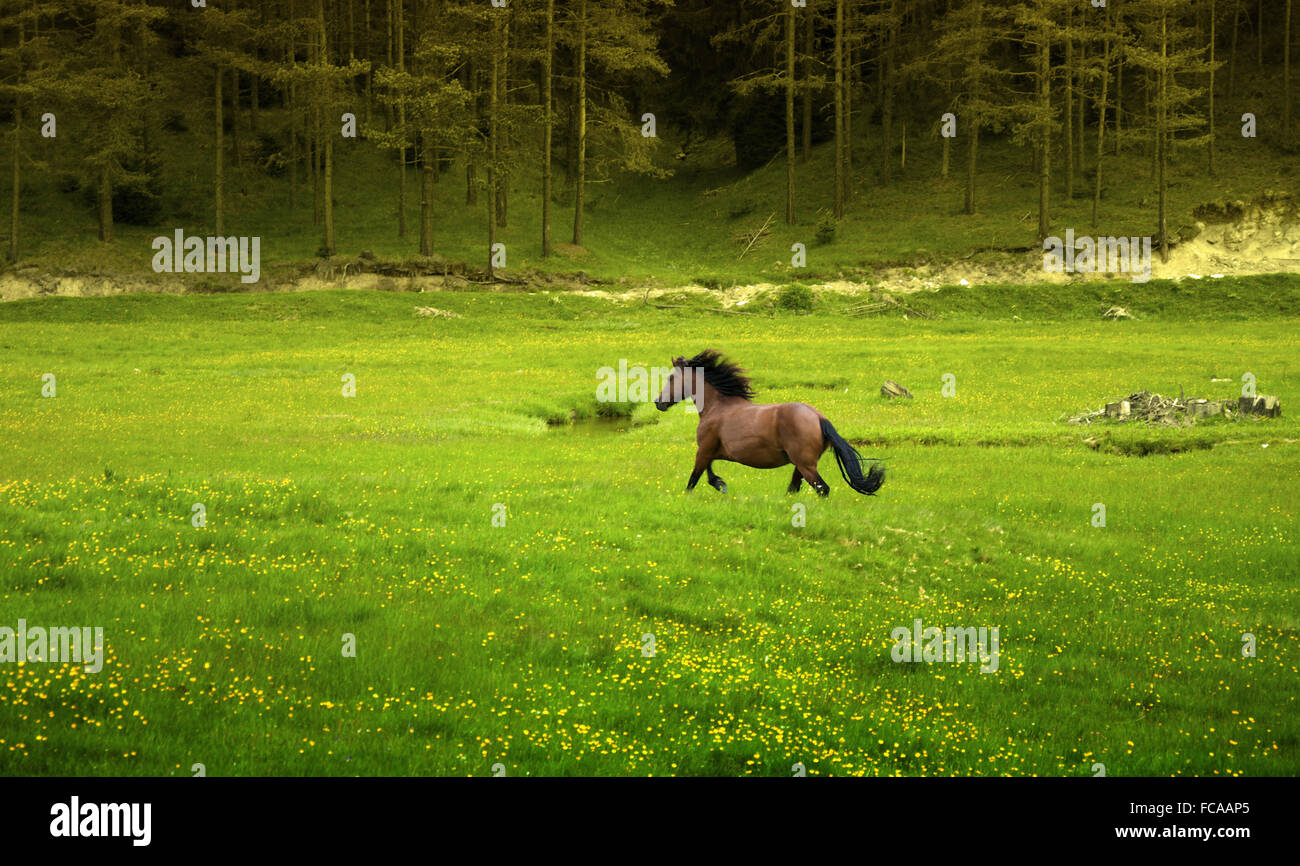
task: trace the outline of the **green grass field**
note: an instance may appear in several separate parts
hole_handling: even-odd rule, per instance
[[[1139,321],[1101,322],[1090,290],[1040,286],[949,298],[936,319],[848,318],[824,300],[812,315],[719,315],[696,308],[664,310],[573,294],[299,294],[37,300],[0,308],[0,624],[104,626],[107,660],[97,675],[70,664],[0,664],[0,773],[90,775],[251,775],[492,775],[660,775],[789,775],[797,762],[811,775],[1092,775],[1095,762],[1109,775],[1296,775],[1300,725],[1296,510],[1300,455],[1297,282],[1279,278],[1125,287]],[[660,364],[709,346],[724,349],[753,373],[761,402],[809,401],[867,454],[887,458],[891,475],[877,498],[853,494],[823,457],[830,498],[785,494],[790,472],[717,464],[731,491],[682,492],[692,462],[695,417],[642,405],[609,421],[593,420],[599,367]],[[1071,426],[1061,419],[1139,389],[1230,398],[1248,371],[1284,404],[1283,418],[1212,422],[1189,430]],[[1000,669],[984,675],[976,663],[895,664],[890,631],[918,619],[927,625],[1000,628]],[[886,377],[905,383],[916,399],[889,403],[877,391]],[[417,303],[460,313],[461,318],[416,318]],[[55,374],[56,397],[41,397],[44,373]],[[190,525],[194,503],[205,505],[206,527]],[[1243,658],[1243,633],[1255,635],[1257,656]],[[346,373],[355,375],[356,397],[342,396]]]

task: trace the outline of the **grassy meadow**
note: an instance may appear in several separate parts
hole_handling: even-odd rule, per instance
[[[1300,378],[1294,277],[1115,287],[1032,287],[911,299],[936,317],[851,318],[824,295],[811,314],[717,315],[699,298],[669,310],[578,294],[341,292],[33,300],[0,305],[0,625],[103,625],[107,649],[98,675],[71,664],[0,664],[0,775],[131,775],[277,775],[493,775],[666,775],[823,775],[1068,775],[1227,775],[1293,775],[1299,772],[1300,591],[1296,585]],[[694,457],[694,415],[595,404],[599,368],[657,364],[710,347],[722,348],[753,373],[761,402],[809,401],[891,474],[878,497],[855,495],[823,456],[831,497],[784,493],[791,472],[715,464],[731,490],[682,492]],[[1190,429],[1069,425],[1062,419],[1139,390],[1230,398],[1248,371],[1284,404],[1283,418],[1209,422]],[[1000,668],[985,675],[975,663],[895,664],[890,631],[919,619],[926,625],[1000,628]],[[1123,292],[1138,321],[1101,321],[1096,310],[1106,291]],[[878,394],[886,377],[908,385],[916,399],[890,402]],[[417,318],[413,307],[429,304],[460,317]],[[1243,633],[1256,636],[1256,657],[1242,657]],[[41,397],[43,374],[55,374],[56,396]],[[194,504],[205,506],[206,527],[191,525]]]

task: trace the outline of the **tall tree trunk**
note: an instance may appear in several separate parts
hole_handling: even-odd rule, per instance
[[[22,98],[16,94],[13,111],[14,123],[12,146],[12,174],[9,258],[11,265],[17,261],[19,249],[21,170]],[[17,23],[17,39],[20,57],[24,44],[24,25],[20,19]],[[17,78],[20,83],[25,77],[23,71],[19,70]]]
[[[373,65],[371,15],[371,0],[365,0],[364,7],[364,29],[363,52],[368,65],[365,75],[365,111],[364,118],[367,129],[371,126],[372,118],[373,94]]]
[[[260,104],[260,75],[255,71],[250,73],[250,98],[249,102],[250,114],[250,131],[255,137],[258,132]],[[259,13],[259,29],[265,29],[266,6],[261,6]],[[255,46],[254,51],[254,59],[260,61],[261,49]]]
[[[260,92],[259,82],[261,77],[253,73],[250,77],[250,131],[255,134],[258,130],[259,126],[259,117]]]
[[[1161,64],[1159,78],[1159,93],[1156,107],[1157,117],[1157,148],[1159,202],[1158,207],[1158,227],[1162,262],[1168,263],[1167,204],[1166,173],[1167,153],[1167,121],[1168,75],[1166,65],[1168,61],[1167,13],[1161,13]]]
[[[1237,53],[1239,22],[1241,7],[1241,0],[1234,0],[1234,11],[1229,65],[1228,98],[1231,103],[1235,93],[1235,72]]]
[[[422,130],[420,143],[421,165],[421,213],[420,236],[420,255],[425,256],[433,256],[433,208],[437,163],[437,153],[432,144],[431,136],[427,130]]]
[[[394,35],[393,8],[394,0],[387,0],[385,17],[386,35],[385,47],[386,66],[391,70],[394,66]],[[390,98],[383,100],[385,117],[386,131],[391,131],[395,122],[395,114],[390,90]],[[472,65],[471,59],[466,65]]]
[[[836,219],[842,219],[844,212],[844,85],[843,50],[844,0],[836,0],[836,10],[834,44],[835,84],[835,153],[833,214]]]
[[[554,0],[547,0],[545,27],[545,48],[543,56],[543,79],[542,83],[543,115],[542,206],[542,255],[547,258],[552,253],[551,230],[552,164],[553,99],[552,85],[554,50]]]
[[[299,166],[299,124],[297,116],[297,108],[294,104],[289,113],[289,120],[288,124],[290,153],[289,160],[290,184],[290,206],[291,212],[296,211],[297,205],[298,176]],[[290,95],[293,91],[295,86],[291,84],[288,88]],[[289,101],[293,104],[292,94]]]
[[[497,166],[496,161],[499,129],[497,112],[498,84],[500,69],[499,49],[501,17],[493,16],[489,89],[489,144],[486,171],[487,187],[485,194],[487,199],[488,259],[488,278],[494,278],[494,248],[496,241],[496,208],[497,204],[496,185]]]
[[[587,31],[586,0],[578,0],[578,45],[576,63],[576,154],[575,203],[573,237],[573,245],[583,246],[583,219],[586,167],[586,102],[587,98],[586,65],[586,43]]]
[[[964,210],[966,214],[971,215],[975,214],[976,176],[977,153],[979,137],[979,124],[977,119],[972,118],[969,124],[968,142],[966,158],[966,188]]]
[[[1101,68],[1102,76],[1100,98],[1098,103],[1097,142],[1095,160],[1094,182],[1091,224],[1095,227],[1097,223],[1102,187],[1102,178],[1104,154],[1104,132],[1105,128],[1110,70],[1111,25],[1112,11],[1108,5],[1106,13],[1106,23],[1103,58]]]
[[[853,120],[854,116],[854,52],[850,41],[846,41],[844,52],[844,86],[843,91],[844,107],[843,111],[844,117],[844,200],[846,204],[852,201],[854,192],[853,184],[854,146]],[[846,34],[854,33],[853,24],[852,6],[846,6],[845,25]]]
[[[298,116],[298,108],[296,98],[296,85],[292,79],[282,91],[283,105],[288,115],[289,145],[290,150],[289,165],[290,192],[289,199],[291,214],[296,211],[297,203],[299,157],[298,150],[299,139]],[[293,43],[293,38],[291,34],[286,38],[285,53],[285,63],[296,72],[296,49]],[[291,25],[295,19],[295,0],[289,0],[289,21]]]
[[[465,88],[471,96],[469,101],[470,125],[475,130],[480,129],[481,105],[478,85],[481,77],[479,67],[472,56],[465,61]],[[474,206],[477,202],[476,154],[472,151],[466,156],[466,206]]]
[[[407,231],[406,202],[406,181],[408,154],[405,99],[402,95],[398,100],[397,111],[401,145],[400,150],[398,218],[399,237],[405,238]],[[396,0],[394,20],[396,64],[399,74],[405,72],[404,31],[404,19],[403,0]]]
[[[230,96],[232,127],[232,146],[235,168],[242,169],[241,142],[239,126],[240,88],[240,74],[238,69],[232,67],[230,71],[231,75],[231,83]],[[230,10],[234,13],[238,8],[238,0],[230,0]]]
[[[1042,27],[1038,49],[1037,65],[1039,92],[1039,110],[1042,121],[1039,145],[1039,204],[1038,227],[1040,240],[1047,238],[1050,232],[1049,206],[1050,202],[1050,133],[1048,124],[1051,114],[1050,87],[1050,39],[1046,27]]]
[[[507,226],[509,175],[510,128],[507,124],[498,139],[497,168],[496,182],[497,198],[496,218],[498,226]],[[510,5],[498,13],[504,17],[499,78],[499,85],[498,111],[508,111],[509,96],[508,81],[509,71]]]
[[[112,185],[110,167],[106,161],[100,168],[98,199],[99,240],[106,243],[113,241],[113,228]]]
[[[215,217],[215,232],[217,236],[224,236],[224,148],[223,87],[224,71],[219,65],[215,72],[214,98],[215,140],[215,176],[214,195]]]
[[[975,212],[977,154],[981,121],[980,117],[972,113],[968,123],[968,135],[966,161],[966,183],[964,213],[972,216]],[[971,105],[978,104],[983,92],[982,81],[980,75],[974,75],[969,80],[969,95]],[[976,31],[982,30],[983,12],[984,4],[983,0],[972,0],[975,18],[974,27]]]
[[[1115,129],[1113,139],[1113,154],[1118,156],[1121,150],[1123,87],[1124,56],[1122,44],[1117,44],[1116,51],[1116,80],[1115,103]]]
[[[11,264],[18,260],[19,243],[20,194],[21,184],[20,153],[20,143],[22,131],[22,113],[21,104],[16,98],[14,109],[14,125],[12,149],[12,177],[9,258]],[[19,37],[20,47],[22,42],[21,31],[23,26],[19,23]]]
[[[327,256],[333,256],[335,252],[335,232],[332,179],[333,161],[333,135],[324,135],[323,178],[324,234],[324,246]]]
[[[1065,63],[1063,71],[1064,111],[1064,128],[1063,132],[1064,146],[1065,196],[1067,203],[1072,202],[1074,195],[1075,166],[1074,157],[1074,93],[1074,49],[1072,36],[1068,32],[1065,41]],[[1072,27],[1072,7],[1067,5],[1066,22],[1067,31]]]
[[[1257,67],[1262,69],[1263,37],[1263,21],[1264,17],[1263,10],[1263,0],[1259,0],[1258,4],[1256,25],[1257,63]]]
[[[945,180],[949,177],[950,161],[950,149],[951,139],[941,134],[941,178]]]
[[[896,12],[896,0],[890,0],[888,10],[890,18],[887,24],[887,42],[883,50],[882,101],[882,156],[881,183],[887,185],[892,182],[893,125],[895,81],[895,56],[897,36],[897,30],[893,17]]]
[[[1085,123],[1084,119],[1085,107],[1084,87],[1083,83],[1084,77],[1082,70],[1086,68],[1087,52],[1087,42],[1081,42],[1079,46],[1079,53],[1078,66],[1080,71],[1077,77],[1075,107],[1076,112],[1074,128],[1077,141],[1074,151],[1076,164],[1075,169],[1077,173],[1081,174],[1085,171],[1086,153],[1086,146]]]
[[[324,133],[322,128],[318,127],[324,146],[322,177],[324,217],[324,247],[327,258],[335,255],[335,232],[332,179],[333,165],[333,135]],[[317,0],[317,15],[319,31],[318,61],[323,69],[330,65],[330,57],[323,0]],[[321,102],[329,94],[324,93]]]
[[[311,123],[308,139],[311,152],[311,165],[313,200],[313,225],[319,225],[322,219],[321,176],[322,167],[321,146],[322,133],[321,128],[321,119],[319,103],[319,94],[314,94]]]
[[[232,151],[236,169],[242,169],[241,141],[239,127],[239,72],[235,69],[231,69],[231,89]]]
[[[1283,125],[1285,142],[1289,148],[1292,144],[1291,138],[1292,108],[1292,87],[1290,67],[1292,32],[1292,0],[1286,0],[1285,15],[1285,21],[1283,31],[1283,94],[1284,114]]]
[[[1208,94],[1208,122],[1209,128],[1207,142],[1208,170],[1210,177],[1215,177],[1215,106],[1214,93],[1215,79],[1216,5],[1215,0],[1210,0],[1210,8],[1209,23],[1210,31],[1209,46],[1210,62]]]
[[[802,97],[802,160],[806,163],[810,157],[812,142],[812,122],[813,118],[812,103],[812,79],[815,60],[813,56],[813,26],[814,16],[806,8],[804,17],[805,21],[804,32],[804,87]]]
[[[786,85],[785,90],[786,106],[786,224],[791,225],[795,224],[794,199],[795,173],[795,120],[794,101],[795,79],[795,6],[787,2],[786,9]]]

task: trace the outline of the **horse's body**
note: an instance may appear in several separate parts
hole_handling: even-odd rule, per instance
[[[753,404],[753,392],[742,371],[712,351],[704,351],[692,359],[674,358],[673,372],[655,404],[662,412],[686,397],[694,398],[700,417],[695,464],[686,489],[691,491],[706,472],[709,485],[725,493],[726,483],[711,470],[713,460],[726,460],[757,468],[775,468],[793,463],[795,469],[787,492],[797,492],[805,479],[823,497],[830,489],[816,469],[820,458],[828,448],[833,448],[845,482],[860,493],[872,494],[883,484],[884,470],[877,461],[864,477],[859,454],[836,431],[823,414],[804,403]]]

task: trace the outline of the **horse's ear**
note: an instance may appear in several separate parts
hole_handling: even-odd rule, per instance
[[[686,365],[685,357],[679,356],[672,360],[672,366],[684,368]]]

